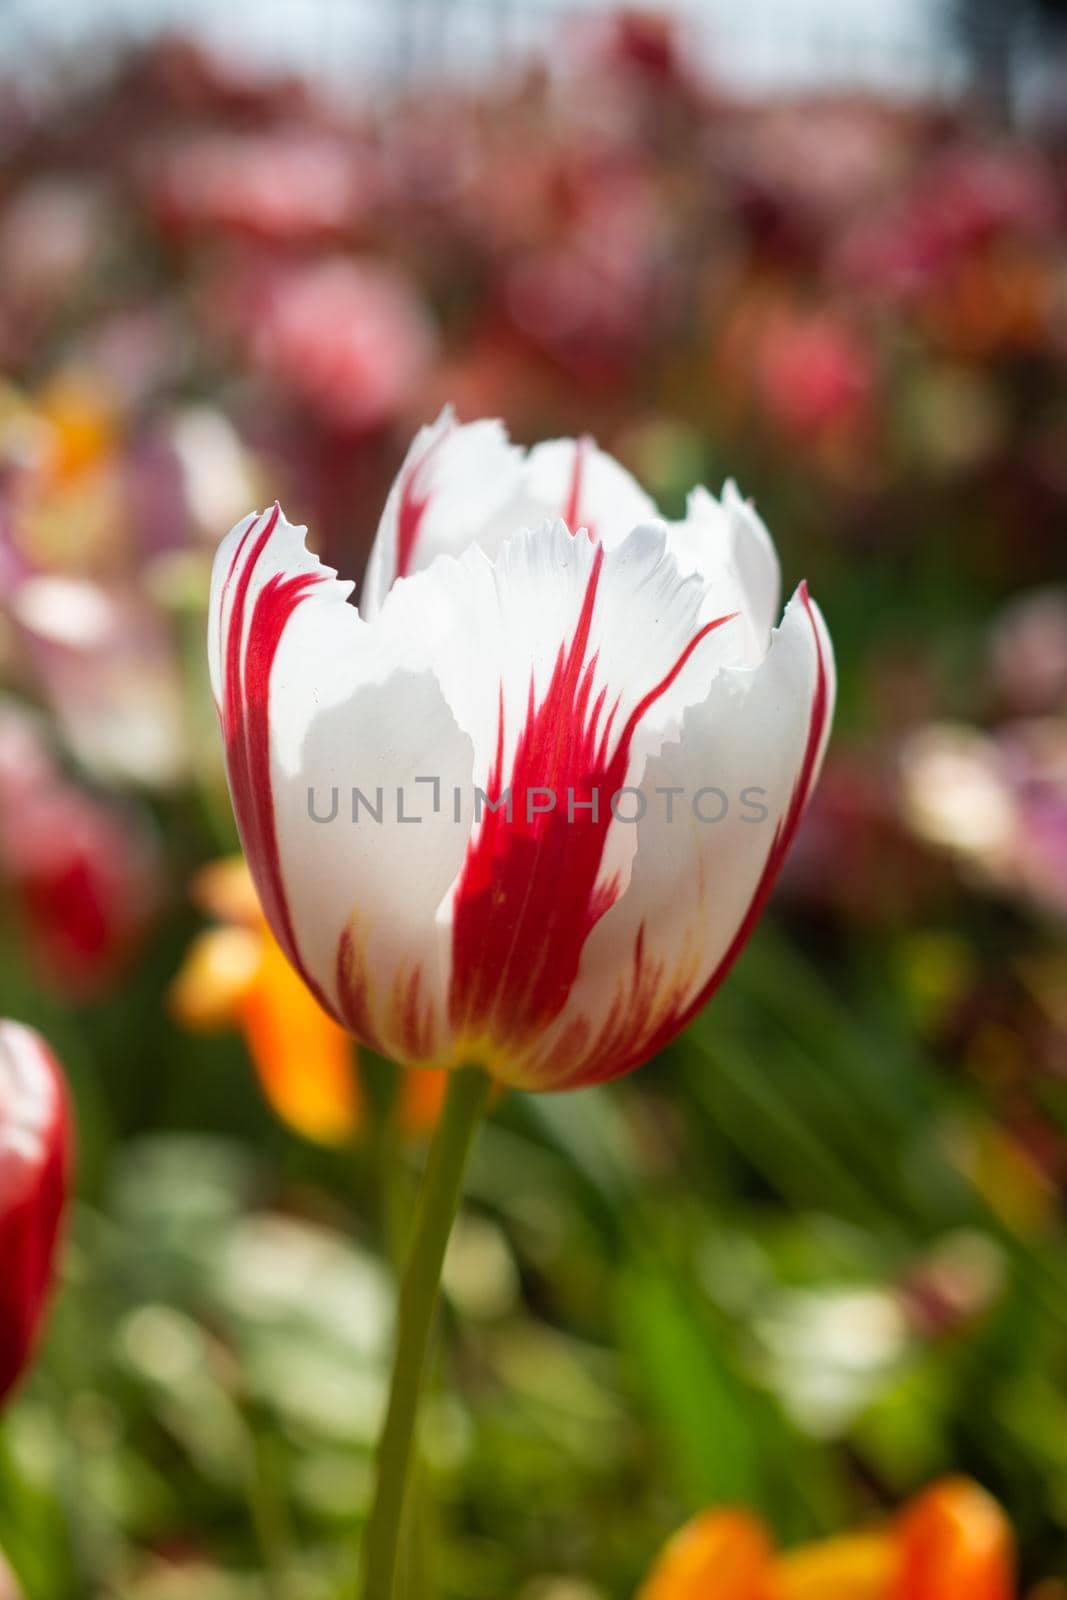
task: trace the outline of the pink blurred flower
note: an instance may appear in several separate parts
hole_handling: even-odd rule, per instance
[[[1016,713],[1040,714],[1067,709],[1067,589],[1049,588],[1024,594],[1012,602],[1000,615],[991,637],[991,666],[994,689],[1005,706]]]
[[[741,202],[750,219],[777,215],[794,232],[805,230],[819,250],[848,217],[897,191],[920,130],[919,118],[912,112],[865,99],[806,98],[731,109],[730,115],[718,119],[707,153],[713,172],[725,181],[734,200]]]
[[[992,735],[963,725],[933,724],[917,730],[903,744],[901,760],[905,817],[920,837],[952,854],[977,880],[1043,909],[1067,915],[1067,721],[1049,717],[1011,722]]]
[[[90,181],[43,176],[26,184],[6,199],[0,216],[0,282],[4,286],[0,304],[0,347],[5,367],[13,366],[15,358],[23,356],[28,342],[48,325],[89,274],[100,252],[104,233],[104,208],[99,188]]]
[[[245,345],[255,366],[281,389],[300,398],[322,423],[342,433],[363,434],[394,420],[414,398],[429,369],[436,342],[429,312],[413,287],[397,271],[378,263],[335,256],[296,268],[252,270],[242,304],[228,293],[224,309]]]
[[[915,920],[937,887],[928,856],[902,822],[893,774],[886,761],[871,750],[843,751],[830,757],[783,874],[783,890],[805,909],[823,912],[867,927]]]
[[[11,596],[10,609],[37,686],[53,711],[69,746],[86,769],[104,781],[168,787],[184,778],[190,761],[189,735],[176,654],[165,619],[145,594],[135,588],[51,574],[32,574],[25,577]]]
[[[151,165],[148,180],[149,201],[161,226],[169,232],[232,231],[263,240],[287,243],[320,243],[344,235],[375,201],[380,186],[369,155],[347,139],[297,125],[243,133],[222,132],[198,134],[161,153]]]
[[[678,295],[677,280],[670,261],[669,232],[654,189],[638,173],[594,168],[558,172],[558,215],[544,243],[522,253],[505,270],[503,296],[510,319],[521,334],[559,362],[568,373],[593,387],[611,384],[632,373],[658,337]]]
[[[784,311],[770,319],[756,352],[759,397],[773,425],[792,442],[800,443],[826,433],[852,426],[866,417],[876,378],[870,348],[850,325],[829,311],[792,314]]]

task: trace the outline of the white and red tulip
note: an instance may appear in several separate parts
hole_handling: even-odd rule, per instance
[[[611,1078],[643,1062],[684,1026],[723,980],[764,906],[818,776],[835,698],[832,650],[820,614],[802,584],[776,630],[780,574],[771,539],[753,511],[729,485],[721,502],[696,489],[683,522],[668,524],[622,467],[587,441],[558,440],[522,452],[495,422],[459,426],[448,412],[416,438],[386,504],[357,610],[346,584],[314,557],[278,508],[239,523],[220,546],[213,575],[209,651],[237,821],[265,911],[283,949],[327,1010],[373,1048],[407,1062],[447,1067],[477,1061],[504,1082],[531,1089],[571,1088]],[[475,814],[476,789],[501,807]],[[380,823],[356,800],[354,790],[381,809]]]
[[[67,1097],[61,1073],[52,1052],[36,1032],[16,1022],[0,1020],[0,1404],[14,1387],[32,1352],[50,1289],[56,1243],[67,1194],[71,1144]]]

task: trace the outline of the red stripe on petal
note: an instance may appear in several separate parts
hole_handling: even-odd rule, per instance
[[[700,946],[696,940],[669,975],[663,961],[650,962],[644,924],[637,931],[629,970],[621,974],[614,1000],[595,1035],[585,1018],[579,1018],[553,1043],[551,1058],[530,1057],[529,1085],[552,1089],[573,1089],[603,1083],[639,1066],[667,1046],[709,1000],[727,976],[753,930],[769,898],[812,791],[829,712],[829,682],[821,641],[805,584],[799,591],[813,630],[816,648],[816,679],[800,771],[785,812],[777,828],[755,890],[734,935],[712,973],[693,998],[686,1001],[700,961]]]
[[[526,1046],[560,1011],[573,985],[583,947],[592,929],[617,898],[618,883],[598,881],[611,820],[610,800],[625,782],[632,740],[642,716],[670,687],[702,638],[729,619],[723,616],[700,630],[668,673],[636,706],[609,754],[609,735],[614,709],[601,729],[607,691],[592,697],[597,656],[586,659],[604,554],[598,545],[573,639],[561,648],[541,704],[536,706],[531,679],[525,724],[518,738],[511,776],[512,817],[504,809],[488,811],[462,869],[454,906],[450,1016],[456,1033],[504,1052]],[[486,788],[490,802],[499,803],[503,795],[504,710],[501,698],[496,759]],[[552,810],[530,812],[531,796],[539,789],[550,790],[558,802]],[[573,793],[573,819],[567,815]],[[596,795],[598,810],[588,807]]]
[[[379,1054],[388,1054],[387,1048],[377,1031],[371,1008],[369,979],[361,945],[350,924],[342,932],[338,948],[336,983],[345,1026],[361,1041]]]
[[[399,966],[385,992],[383,985],[374,993],[366,959],[365,942],[354,921],[346,926],[339,941],[336,982],[344,1023],[355,1036],[378,1053],[406,1062],[423,1061],[435,1055],[439,1048],[438,1014],[432,999],[424,995],[424,974],[421,966]]]
[[[429,488],[425,486],[426,468],[447,437],[454,431],[454,424],[443,429],[423,453],[404,470],[397,511],[396,546],[396,579],[409,575],[413,568],[415,550],[431,495]]]
[[[693,999],[686,1004],[673,1004],[631,1066],[648,1059],[667,1044],[706,1004],[726,977],[746,944],[766,905],[793,840],[814,786],[817,764],[826,730],[829,710],[829,682],[818,626],[815,620],[806,583],[801,583],[799,593],[813,632],[816,654],[816,677],[801,768],[786,810],[777,828],[754,893],[733,937],[712,973]],[[601,1070],[594,1077],[582,1076],[581,1082],[599,1081],[612,1073]]]
[[[226,634],[223,655],[225,665],[221,717],[234,809],[242,842],[264,911],[290,961],[323,1006],[333,1009],[301,959],[282,877],[271,776],[269,711],[271,671],[284,630],[295,610],[325,575],[315,572],[300,572],[288,577],[276,573],[260,588],[249,610],[249,595],[255,570],[277,526],[280,510],[277,504],[261,526],[253,524],[241,540],[224,587],[220,623]],[[237,577],[228,618],[224,609],[226,590]]]
[[[587,435],[576,440],[570,482],[566,499],[562,512],[563,522],[573,535],[581,525],[581,500],[585,468],[589,453],[593,446],[593,440]],[[591,538],[595,537],[595,531],[587,520],[584,525]]]

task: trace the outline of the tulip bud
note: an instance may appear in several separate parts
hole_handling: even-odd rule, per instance
[[[20,1023],[0,1020],[0,1403],[6,1399],[26,1365],[34,1345],[50,1287],[57,1236],[68,1187],[71,1142],[66,1092],[57,1062],[40,1036]]]

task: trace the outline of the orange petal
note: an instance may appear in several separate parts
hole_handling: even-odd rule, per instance
[[[901,1554],[900,1577],[890,1600],[1015,1600],[1014,1543],[1008,1520],[995,1500],[976,1484],[962,1477],[937,1483],[907,1507],[898,1521],[897,1539]]]
[[[207,930],[196,937],[189,947],[182,966],[170,986],[168,998],[171,1012],[182,1026],[195,1031],[215,1029],[238,1020],[241,1005],[257,977],[262,961],[263,947],[261,935],[244,928],[226,927]]]
[[[397,1095],[396,1114],[397,1125],[404,1134],[415,1137],[426,1135],[436,1127],[448,1088],[449,1079],[447,1071],[421,1068],[401,1068]]]
[[[289,1125],[304,1136],[322,1143],[343,1143],[354,1135],[360,1124],[360,1100],[354,1040],[324,1012],[295,972],[271,935],[264,930],[259,972],[240,1003],[240,1019],[261,1084],[273,1109]]]
[[[244,857],[238,853],[211,862],[204,866],[194,875],[191,886],[191,897],[199,908],[220,922],[234,923],[257,928],[263,925],[264,919],[250,872]]]
[[[709,1511],[691,1521],[669,1541],[639,1595],[637,1600],[769,1600],[772,1551],[768,1535],[758,1520],[743,1511]]]
[[[115,440],[115,417],[113,408],[98,378],[68,372],[52,381],[39,397],[40,411],[54,429],[54,468],[60,475],[72,475],[93,465],[110,452]]]
[[[898,1559],[892,1538],[883,1534],[839,1536],[803,1547],[781,1558],[776,1566],[772,1600],[890,1600]]]

